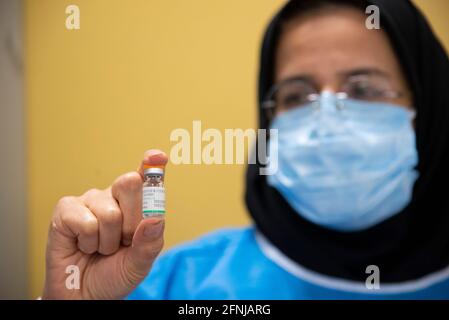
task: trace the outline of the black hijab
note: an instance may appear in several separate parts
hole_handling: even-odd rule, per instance
[[[409,0],[371,0],[362,3],[365,7],[372,3],[380,8],[381,26],[387,33],[414,95],[414,106],[417,111],[415,126],[416,130],[420,177],[415,184],[412,201],[405,209],[382,223],[365,230],[353,232],[339,232],[321,227],[306,220],[296,213],[276,190],[267,185],[265,176],[259,175],[260,164],[248,165],[246,181],[246,204],[258,230],[288,257],[307,268],[323,274],[352,280],[365,281],[367,275],[365,271],[368,265],[379,265],[382,282],[400,282],[419,278],[449,266],[449,61],[447,55],[423,16]],[[318,0],[298,0],[288,2],[272,20],[264,37],[261,54],[259,82],[259,128],[267,128],[270,122],[260,106],[266,93],[273,84],[274,64],[274,55],[283,19],[304,3],[310,3]],[[329,1],[337,4],[342,1]]]

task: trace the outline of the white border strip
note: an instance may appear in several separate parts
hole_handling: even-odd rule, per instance
[[[418,279],[396,283],[380,284],[380,289],[368,289],[363,282],[347,280],[330,276],[324,275],[308,269],[298,264],[285,255],[262,235],[259,231],[255,230],[255,235],[256,241],[264,254],[271,260],[279,266],[295,276],[296,277],[316,285],[335,290],[371,294],[397,294],[411,292],[415,292],[424,289],[449,278],[449,266],[441,270]]]

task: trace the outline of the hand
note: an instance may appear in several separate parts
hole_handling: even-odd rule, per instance
[[[166,165],[168,158],[161,150],[149,150],[145,154],[140,168],[136,171],[125,174],[116,179],[112,186],[104,190],[93,189],[78,197],[71,196],[62,198],[56,205],[49,230],[46,254],[46,278],[42,299],[123,299],[143,280],[150,270],[153,262],[163,247],[164,218],[142,218],[142,198],[143,164]],[[79,270],[80,289],[67,289],[66,280],[70,275],[65,272],[68,266],[76,266]]]

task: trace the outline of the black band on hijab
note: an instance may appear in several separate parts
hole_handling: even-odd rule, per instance
[[[259,174],[259,164],[248,165],[246,181],[246,201],[247,207],[259,231],[288,257],[307,268],[327,275],[364,282],[367,276],[365,272],[367,265],[376,265],[380,268],[381,282],[400,282],[419,278],[449,266],[449,61],[447,55],[423,16],[409,0],[371,0],[361,2],[362,6],[373,4],[379,7],[382,27],[388,35],[414,96],[414,106],[417,110],[416,129],[420,176],[415,185],[412,201],[404,210],[376,226],[358,232],[339,232],[321,227],[306,220],[296,213],[276,190],[267,185],[265,176]],[[268,128],[269,120],[260,107],[266,93],[273,84],[275,50],[280,34],[282,18],[299,3],[323,1],[317,0],[295,0],[287,3],[274,18],[268,27],[262,45],[259,82],[259,128]],[[326,1],[335,4],[350,1]]]

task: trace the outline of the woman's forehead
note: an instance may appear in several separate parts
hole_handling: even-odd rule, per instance
[[[391,73],[400,73],[400,67],[388,38],[383,30],[371,30],[366,28],[365,23],[366,16],[361,11],[351,8],[344,8],[331,12],[327,11],[320,14],[312,15],[294,20],[284,26],[276,54],[276,82],[300,74],[309,74],[326,77],[352,71],[352,69],[370,68]]]

